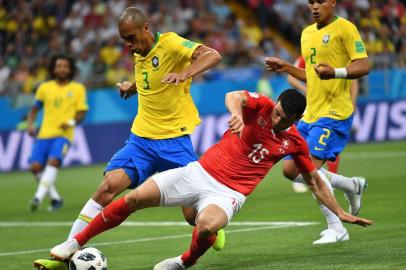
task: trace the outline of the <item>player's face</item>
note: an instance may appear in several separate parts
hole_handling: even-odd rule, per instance
[[[332,18],[334,13],[334,9],[336,2],[335,0],[308,0],[308,5],[311,12],[313,18],[316,23],[327,24],[331,18]]]
[[[149,51],[150,47],[147,39],[149,30],[149,24],[145,22],[144,26],[140,27],[130,23],[124,23],[119,26],[119,32],[120,36],[124,39],[126,44],[131,52],[145,56]]]
[[[294,122],[298,120],[296,117],[288,117],[283,110],[280,101],[278,101],[275,106],[271,114],[271,119],[273,128],[275,131],[279,131],[284,130],[290,127]]]
[[[57,80],[63,81],[68,80],[72,71],[71,70],[70,64],[68,60],[66,59],[57,59],[55,64],[54,71],[54,76],[55,76]]]

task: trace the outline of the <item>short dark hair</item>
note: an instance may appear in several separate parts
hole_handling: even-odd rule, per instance
[[[306,107],[306,99],[304,95],[302,93],[295,89],[287,89],[280,94],[277,100],[281,102],[281,105],[283,110],[287,116],[288,117],[295,117],[302,116],[304,111]]]
[[[56,54],[51,57],[48,70],[51,78],[54,79],[55,79],[56,75],[55,77],[54,71],[56,64],[57,60],[62,59],[64,59],[68,61],[70,67],[70,71],[69,80],[73,80],[74,76],[75,78],[76,70],[76,66],[74,58],[68,55],[64,54]]]

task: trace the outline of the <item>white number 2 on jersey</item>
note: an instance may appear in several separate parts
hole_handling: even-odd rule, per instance
[[[265,148],[264,148],[262,144],[255,144],[253,145],[254,149],[248,156],[254,163],[258,163],[262,160],[264,159],[266,154],[269,154],[269,150]]]

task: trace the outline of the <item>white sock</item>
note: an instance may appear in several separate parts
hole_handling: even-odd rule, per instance
[[[40,181],[35,195],[33,196],[36,198],[41,202],[47,193],[48,193],[49,189],[55,182],[58,171],[58,168],[50,165],[47,165],[45,168]]]
[[[333,173],[323,168],[322,168],[320,169],[331,183],[332,186],[345,192],[352,191],[356,190],[356,184],[351,177],[347,177]]]
[[[343,232],[345,229],[340,219],[329,209],[324,205],[319,203],[319,207],[324,216],[325,216],[327,224],[329,229],[334,229],[334,230],[339,232]],[[333,189],[331,184],[327,178],[321,170],[317,170],[320,176],[323,181],[327,186],[332,195],[334,196],[334,194]]]
[[[68,237],[68,240],[72,239],[75,235],[81,232],[91,221],[94,217],[102,211],[104,207],[92,199],[89,199],[87,203],[86,203],[72,227],[70,233]]]
[[[49,188],[48,193],[49,195],[52,200],[61,200],[61,197],[54,184]]]

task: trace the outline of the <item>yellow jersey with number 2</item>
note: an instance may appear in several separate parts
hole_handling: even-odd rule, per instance
[[[40,85],[34,98],[42,103],[44,111],[41,126],[37,137],[40,139],[45,139],[59,137],[64,137],[71,141],[73,140],[74,132],[74,128],[71,127],[66,130],[61,129],[61,125],[71,119],[73,119],[78,111],[87,111],[88,107],[85,88],[82,84],[72,81],[65,85],[58,84],[55,80],[50,80],[52,81],[45,82]]]
[[[134,53],[135,69],[135,77],[138,94],[138,112],[132,126],[131,130],[135,135],[146,138],[155,139],[164,139],[178,137],[183,135],[192,133],[196,125],[200,124],[200,120],[197,109],[192,99],[190,92],[191,78],[177,85],[173,84],[161,83],[161,80],[169,73],[179,73],[186,69],[191,63],[194,50],[202,44],[195,43],[183,38],[172,32],[155,34],[155,43],[149,53],[144,57]]]
[[[319,118],[324,117],[340,120],[344,120],[351,116],[353,112],[353,108],[350,94],[351,80],[347,79],[339,79],[321,80],[317,75],[314,69],[314,65],[323,63],[328,64],[334,68],[342,68],[348,66],[353,60],[367,58],[365,47],[356,26],[351,22],[340,17],[336,17],[334,21],[319,30],[316,24],[311,25],[303,30],[301,38],[301,53],[305,60],[305,65],[307,84],[307,91],[306,95],[307,101],[307,107],[303,120],[308,123],[316,122]]]

